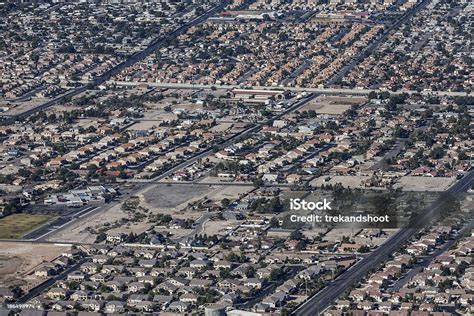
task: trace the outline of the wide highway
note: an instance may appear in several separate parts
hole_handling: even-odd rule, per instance
[[[427,96],[449,96],[453,97],[460,96],[467,96],[473,94],[469,92],[445,91],[436,91],[426,90],[422,91],[406,90],[389,91],[381,89],[335,88],[311,87],[306,87],[268,86],[253,86],[249,87],[244,84],[236,85],[212,84],[182,83],[171,83],[149,82],[138,82],[118,81],[110,80],[108,83],[120,86],[132,86],[147,85],[150,87],[154,87],[166,89],[191,89],[195,90],[206,89],[215,89],[220,90],[241,89],[270,90],[288,90],[296,93],[303,92],[326,94],[337,94],[358,95],[365,96],[372,92],[382,92],[386,91],[392,94],[398,95],[401,94],[419,94]]]

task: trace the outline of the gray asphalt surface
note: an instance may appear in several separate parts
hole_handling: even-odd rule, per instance
[[[326,309],[342,294],[351,286],[360,281],[370,270],[386,261],[392,253],[399,248],[417,232],[423,227],[427,227],[432,221],[436,219],[443,201],[439,199],[429,207],[425,209],[422,215],[415,219],[410,227],[419,227],[417,228],[407,228],[401,229],[382,245],[349,269],[344,272],[333,282],[302,304],[293,314],[299,316],[308,316],[317,315],[321,313]],[[474,170],[472,170],[452,186],[448,191],[450,193],[459,193],[466,192],[474,182]]]

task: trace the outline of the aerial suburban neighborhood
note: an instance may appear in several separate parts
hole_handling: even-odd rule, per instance
[[[473,1],[466,0],[262,0],[58,1],[0,1],[0,316],[25,315],[183,315],[228,316],[399,315],[437,316],[474,314],[474,128]]]

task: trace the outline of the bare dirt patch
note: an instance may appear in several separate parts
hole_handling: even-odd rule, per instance
[[[207,234],[208,236],[215,235],[223,235],[227,232],[229,227],[234,227],[244,222],[245,221],[233,220],[221,220],[217,221],[207,221],[203,223],[202,234]]]
[[[332,175],[328,180],[326,176],[322,176],[317,178],[313,180],[310,184],[317,187],[321,187],[323,185],[330,185],[328,184],[334,185],[338,183],[342,184],[342,186],[352,188],[363,188],[363,181],[370,179],[370,176],[340,176]]]
[[[28,287],[39,282],[33,275],[30,275],[37,266],[44,262],[49,262],[55,259],[64,251],[68,249],[67,247],[62,247],[51,244],[38,244],[14,242],[2,242],[0,245],[0,286],[9,286],[16,285]]]
[[[196,201],[205,197],[214,195],[222,189],[221,187],[196,186],[188,185],[176,185],[158,184],[142,190],[136,194],[140,202],[140,206],[148,210],[147,214],[169,214],[175,217],[196,219],[199,218],[202,212],[183,211],[191,202]],[[146,218],[142,221],[134,222],[128,221],[119,227],[113,227],[113,225],[123,219],[130,219],[130,214],[122,210],[121,203],[107,208],[100,212],[77,221],[66,229],[49,235],[47,239],[53,241],[74,242],[91,243],[95,241],[96,236],[89,231],[97,231],[102,228],[109,227],[111,232],[117,231],[126,232],[140,233],[146,230],[153,224]]]
[[[304,111],[313,110],[317,113],[322,114],[339,115],[350,109],[352,105],[357,105],[365,102],[366,98],[362,97],[346,96],[321,96],[303,106],[300,111]]]
[[[406,176],[400,178],[394,188],[401,188],[405,191],[444,191],[450,187],[455,181],[454,177],[449,178],[447,177],[424,177]]]
[[[178,208],[182,205],[184,206],[188,203],[192,201],[203,197],[215,190],[217,190],[206,186],[194,185],[177,185],[159,184],[152,187],[139,196],[143,198],[144,206],[151,209]]]
[[[102,227],[106,224],[110,224],[123,218],[128,218],[128,214],[120,209],[120,203],[106,208],[101,212],[88,216],[86,216],[76,221],[66,229],[52,233],[46,239],[50,241],[75,242],[86,243],[93,243],[96,237],[88,231],[91,229],[98,229]]]

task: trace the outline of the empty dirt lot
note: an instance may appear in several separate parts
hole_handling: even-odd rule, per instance
[[[350,109],[352,105],[357,105],[366,102],[366,98],[362,97],[353,97],[331,96],[321,96],[308,103],[299,110],[304,111],[313,110],[320,114],[339,115]]]
[[[27,286],[30,284],[34,284],[39,281],[33,276],[29,275],[34,269],[37,266],[43,262],[48,262],[59,256],[62,252],[67,250],[69,247],[62,247],[51,244],[40,244],[13,242],[0,242],[0,286],[8,284],[9,285]]]
[[[168,208],[175,208],[182,204],[187,203],[197,198],[200,198],[209,194],[215,189],[205,186],[199,185],[195,186],[189,185],[174,185],[160,184],[150,188],[142,194],[144,201],[151,209],[155,208],[159,209]]]
[[[207,197],[214,200],[214,196],[219,196],[225,188],[219,186],[187,185],[177,185],[157,184],[144,189],[136,194],[139,198],[141,206],[149,210],[150,214],[168,214],[180,218],[187,218],[196,219],[200,217],[203,212],[197,211],[182,211],[192,202]],[[124,218],[130,218],[131,215],[121,209],[121,204],[107,206],[103,211],[84,217],[78,220],[66,229],[50,234],[46,239],[52,241],[93,243],[96,237],[87,230],[92,229],[97,230],[108,224],[111,224]],[[141,233],[154,224],[145,219],[144,221],[133,223],[129,222],[118,229],[111,229],[111,231],[117,231]],[[235,192],[236,196],[241,192],[238,188]],[[228,191],[226,195],[230,194]]]
[[[450,177],[422,177],[410,176],[406,176],[400,178],[394,187],[397,188],[401,188],[405,191],[445,191],[457,180],[453,177],[449,178]]]

